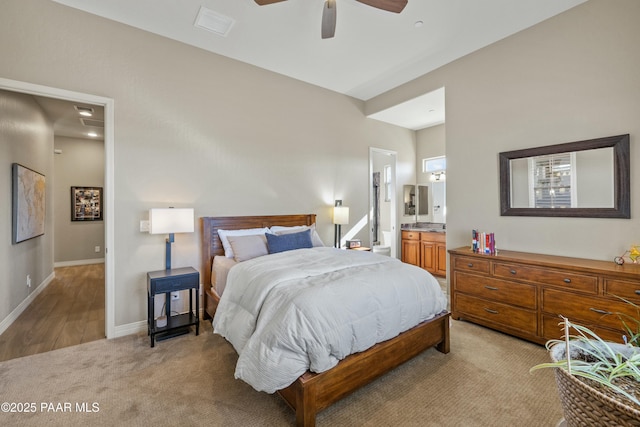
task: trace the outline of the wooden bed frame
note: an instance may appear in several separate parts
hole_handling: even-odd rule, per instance
[[[449,334],[449,312],[443,312],[434,318],[424,322],[392,339],[378,344],[363,352],[351,355],[339,362],[334,368],[319,374],[306,372],[287,388],[277,391],[280,395],[296,413],[297,426],[314,427],[317,413],[356,390],[429,348],[434,346],[441,352],[446,354],[450,351]],[[224,255],[224,249],[217,233],[218,229],[239,229],[278,226],[311,225],[315,223],[316,214],[294,215],[225,217],[201,217],[202,241],[202,267],[204,308],[203,319],[213,319],[219,300],[217,293],[211,289],[211,271],[214,256]]]

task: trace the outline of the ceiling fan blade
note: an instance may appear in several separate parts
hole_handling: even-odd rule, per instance
[[[335,0],[326,0],[323,7],[322,24],[321,32],[322,34],[322,39],[325,39],[334,37],[336,24],[336,4]]]
[[[285,0],[255,0],[256,3],[261,6],[267,5],[283,1],[287,1]]]
[[[400,13],[404,9],[408,2],[408,0],[355,0],[364,4],[380,9],[387,11],[396,13]]]

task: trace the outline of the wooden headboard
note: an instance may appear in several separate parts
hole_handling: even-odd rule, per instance
[[[275,225],[282,226],[311,225],[316,223],[316,214],[298,214],[296,215],[251,216],[219,217],[201,217],[202,243],[202,265],[201,274],[203,277],[203,283],[206,287],[210,286],[211,280],[211,272],[213,257],[217,255],[224,255],[224,250],[218,234],[218,229],[228,230],[253,228],[270,227]]]

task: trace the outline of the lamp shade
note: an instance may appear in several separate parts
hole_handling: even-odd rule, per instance
[[[349,209],[348,207],[340,206],[336,206],[334,207],[333,216],[333,223],[339,225],[344,225],[349,223]]]
[[[149,210],[149,234],[189,233],[194,232],[194,210],[191,208],[153,208]]]

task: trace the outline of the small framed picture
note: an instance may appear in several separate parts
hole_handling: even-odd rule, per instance
[[[102,199],[102,187],[71,187],[71,221],[103,221]]]

